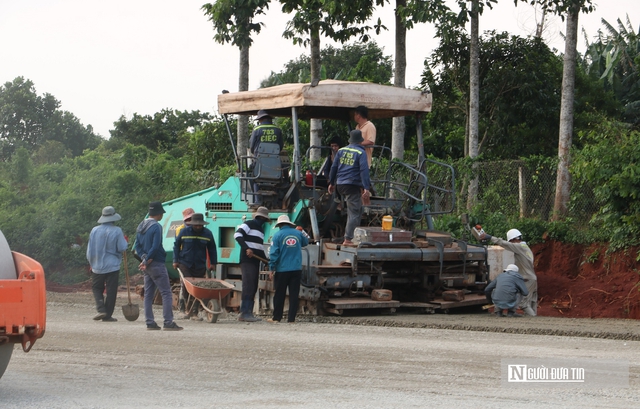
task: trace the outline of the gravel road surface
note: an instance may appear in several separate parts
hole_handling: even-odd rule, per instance
[[[48,293],[47,332],[27,355],[17,348],[6,372],[0,381],[0,406],[4,409],[21,408],[308,408],[528,408],[640,408],[640,322],[630,320],[600,320],[545,318],[493,318],[483,314],[411,315],[310,318],[295,324],[241,323],[231,313],[214,324],[205,322],[177,321],[186,328],[180,332],[147,331],[142,316],[135,322],[126,322],[121,313],[122,298],[116,308],[117,323],[96,322],[91,319],[95,313],[91,293]],[[501,384],[500,359],[513,357],[629,360],[629,388],[515,388]],[[157,317],[161,316],[160,308],[153,307]]]

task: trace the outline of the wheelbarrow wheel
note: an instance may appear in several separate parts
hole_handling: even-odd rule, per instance
[[[210,299],[207,303],[207,308],[212,311],[221,311],[219,301],[214,299]],[[210,313],[209,311],[205,311],[206,313],[206,318],[207,322],[212,323],[216,323],[220,314],[221,313]]]

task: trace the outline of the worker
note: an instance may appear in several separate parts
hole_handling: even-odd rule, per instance
[[[298,307],[302,268],[302,248],[310,244],[306,236],[292,223],[287,215],[280,215],[277,220],[276,227],[281,229],[274,234],[270,250],[269,267],[271,271],[270,279],[274,280],[275,293],[273,302],[274,306],[273,317],[267,321],[276,324],[282,320],[285,299],[288,290],[289,298],[288,322],[294,324]]]
[[[376,129],[374,124],[369,121],[367,107],[362,105],[355,108],[354,119],[356,123],[356,129],[361,131],[364,140],[361,145],[364,147],[367,155],[367,159],[368,167],[370,168],[372,163],[373,149],[373,145],[375,145],[376,139]]]
[[[165,265],[166,253],[162,245],[162,227],[159,223],[165,212],[161,202],[155,201],[149,203],[148,211],[149,217],[138,224],[135,248],[136,252],[141,258],[139,269],[144,273],[144,308],[146,325],[148,330],[160,330],[161,328],[155,321],[152,307],[156,289],[161,293],[164,323],[162,329],[170,331],[183,330],[173,321],[172,296],[168,272]]]
[[[177,238],[181,230],[185,227],[187,222],[191,220],[191,216],[196,212],[191,208],[185,208],[182,213],[183,219],[183,223],[175,229],[175,237]],[[181,288],[178,301],[178,308],[180,315],[181,313],[181,318],[185,318],[186,298],[186,291],[182,282],[181,283]]]
[[[205,278],[207,269],[207,260],[208,258],[211,270],[215,270],[217,262],[217,250],[215,241],[212,231],[205,227],[209,223],[204,220],[203,214],[199,213],[194,213],[186,223],[186,226],[175,239],[173,253],[173,268],[181,270],[183,277],[188,277]],[[182,308],[183,313],[180,318],[184,319],[190,318],[199,321],[203,319],[198,317],[198,304],[194,302],[190,311],[185,311],[185,307]],[[188,296],[183,284],[181,288],[180,299],[184,301]]]
[[[193,208],[187,208],[182,211],[183,220],[183,224],[182,224],[175,229],[175,237],[177,237],[182,229],[185,227],[187,222],[191,220],[191,217],[195,212]]]
[[[507,310],[507,317],[523,317],[516,312],[516,307],[519,303],[522,296],[528,296],[528,290],[525,284],[523,277],[518,273],[519,269],[515,264],[509,264],[503,273],[499,274],[485,289],[485,294],[489,302],[493,303],[495,307],[494,315],[500,317],[504,316],[503,311]]]
[[[519,306],[527,316],[537,316],[537,277],[534,270],[534,258],[533,253],[527,244],[522,239],[522,233],[516,229],[510,229],[507,233],[507,240],[492,236],[485,233],[479,238],[482,240],[489,240],[493,243],[501,247],[514,253],[514,260],[515,264],[519,269],[519,274],[523,277],[528,290],[528,295],[522,298]]]
[[[322,166],[321,166],[319,174],[325,177],[327,181],[329,180],[330,172],[333,162],[338,151],[342,146],[342,139],[336,135],[330,140],[329,144],[331,149],[330,153],[325,160]]]
[[[240,265],[242,276],[242,290],[240,312],[238,321],[253,322],[261,321],[261,318],[253,316],[254,301],[258,286],[260,264],[261,260],[266,261],[267,257],[264,250],[264,224],[269,221],[269,211],[265,206],[260,206],[254,215],[253,219],[241,224],[235,233],[234,237],[240,246]]]
[[[250,151],[253,156],[257,156],[258,152],[258,148],[261,143],[273,143],[278,144],[281,152],[283,145],[282,130],[272,123],[272,117],[264,110],[259,110],[256,116],[256,121],[258,121],[258,125],[256,126],[251,134],[249,142]]]
[[[271,116],[264,110],[259,110],[256,116],[258,123],[251,134],[249,144],[250,155],[257,158],[263,155],[279,155],[282,153],[283,143],[282,130],[273,124]],[[251,208],[259,207],[263,201],[262,195],[258,194],[260,187],[258,181],[254,181],[251,186],[253,191]],[[258,177],[263,174],[264,168],[260,166],[255,170],[256,164],[252,158],[249,162],[250,172],[258,172],[254,176]],[[280,168],[280,164],[276,166],[265,166],[273,171]],[[271,144],[275,146],[270,147],[266,146],[261,149],[260,146],[264,144]]]
[[[328,191],[331,195],[335,189],[346,200],[348,218],[345,230],[345,239],[343,245],[353,245],[352,241],[355,229],[360,223],[362,215],[363,198],[369,199],[371,185],[369,177],[369,169],[367,165],[366,153],[360,144],[364,141],[360,130],[354,130],[350,132],[349,145],[340,149],[339,150],[333,163],[330,174]]]
[[[120,268],[124,251],[126,251],[128,244],[120,227],[115,226],[114,222],[121,220],[121,217],[111,205],[103,208],[101,216],[98,220],[99,225],[94,227],[91,231],[88,242],[86,256],[92,272],[92,291],[95,299],[97,314],[92,319],[106,322],[114,322],[118,320],[112,316],[115,308]],[[104,295],[106,289],[106,299]]]

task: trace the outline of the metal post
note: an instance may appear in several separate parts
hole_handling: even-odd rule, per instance
[[[311,224],[313,236],[316,241],[320,241],[321,238],[319,230],[316,212],[316,210],[313,206],[309,208],[309,213]]]
[[[224,114],[223,116],[225,124],[227,129],[234,155],[236,163],[238,167],[238,172],[241,172],[241,164],[240,159],[237,153],[236,148],[235,141],[234,143],[232,132],[231,132],[227,116],[227,114]]]
[[[416,125],[417,141],[419,153],[418,162],[418,169],[422,164],[425,158],[424,146],[423,141],[423,135],[422,124],[421,120],[423,115],[417,114],[416,117]]]
[[[299,148],[299,136],[298,119],[296,107],[292,107],[293,138],[294,138],[294,150],[293,154],[294,168],[295,178],[296,184],[300,182],[301,176],[300,177],[301,169],[300,157]]]
[[[521,165],[518,169],[519,183],[519,196],[520,214],[520,218],[524,218],[526,214],[526,185],[524,171],[524,169]]]

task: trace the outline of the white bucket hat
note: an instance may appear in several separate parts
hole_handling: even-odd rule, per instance
[[[98,223],[102,223],[113,222],[121,220],[121,216],[115,212],[115,211],[114,207],[110,206],[108,206],[103,208],[101,217],[99,218]]]
[[[291,222],[288,216],[286,215],[280,215],[277,220],[276,227],[278,227],[283,224],[287,224],[292,226],[295,227],[295,224]]]

